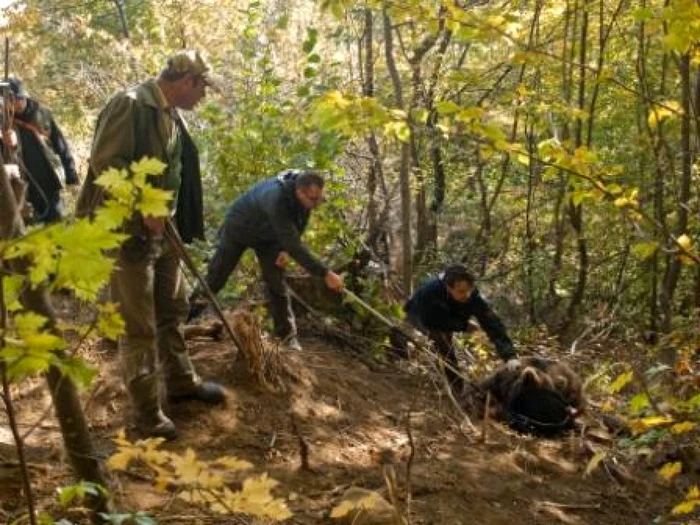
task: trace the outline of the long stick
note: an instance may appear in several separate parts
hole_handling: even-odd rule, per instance
[[[166,221],[165,235],[174,250],[188,269],[198,281],[202,289],[213,306],[224,327],[236,346],[238,351],[243,351],[241,342],[238,339],[225,316],[222,308],[216,297],[209,287],[206,281],[197,268],[194,262],[187,251],[186,248],[177,231],[170,220]]]
[[[389,327],[398,331],[411,342],[418,347],[428,351],[429,353],[433,354],[432,350],[426,348],[426,344],[418,340],[404,328],[393,322],[355,294],[355,293],[345,288],[343,291],[347,297],[360,305]],[[470,359],[473,361],[474,359],[470,352],[466,349],[463,349]]]
[[[426,344],[419,340],[402,327],[393,322],[359,297],[351,291],[346,288],[343,291],[347,297],[359,304],[390,328],[398,331],[416,346],[424,351],[442,366],[450,369],[464,380],[469,380],[457,368],[453,366],[441,357]],[[455,397],[445,375],[441,374],[447,395],[460,415],[462,416],[471,430],[476,432],[476,428],[467,414],[462,409]]]

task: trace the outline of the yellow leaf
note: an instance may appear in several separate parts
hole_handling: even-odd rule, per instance
[[[629,383],[630,383],[633,377],[633,372],[629,371],[618,376],[609,387],[609,391],[612,393],[616,393],[620,391]]]
[[[172,456],[172,464],[175,471],[175,475],[179,477],[179,481],[185,484],[196,484],[201,471],[205,467],[203,463],[198,460],[194,451],[190,448],[188,448],[183,456]]]
[[[669,481],[676,476],[682,472],[682,462],[666,463],[662,468],[658,470],[658,474],[666,481]]]
[[[651,428],[660,426],[668,424],[673,422],[673,418],[669,416],[653,416],[644,418],[633,421],[630,426],[635,434],[641,433]]]
[[[241,460],[235,457],[225,456],[217,459],[212,463],[215,465],[220,465],[231,470],[237,471],[240,470],[246,470],[252,468],[253,465],[247,461]]]
[[[139,451],[132,449],[122,449],[114,454],[108,459],[107,464],[111,469],[116,470],[126,470],[128,466],[132,459],[137,459],[139,456]]]
[[[356,500],[343,500],[340,505],[336,506],[331,512],[330,517],[337,518],[345,516],[354,509],[373,509],[378,500],[378,495],[374,492],[364,497]]]
[[[583,476],[588,476],[599,466],[600,462],[604,459],[606,455],[606,451],[599,451],[594,455],[588,463]]]
[[[690,251],[692,247],[692,241],[688,236],[687,234],[684,234],[679,237],[678,236],[677,242],[680,247],[684,250],[686,251]]]
[[[693,500],[687,500],[675,506],[672,510],[672,514],[674,515],[689,514],[693,512],[697,506],[700,506],[700,499],[695,499]]]
[[[149,157],[143,157],[141,160],[132,162],[129,169],[135,174],[154,175],[161,175],[167,166],[167,165],[158,159]]]
[[[688,492],[686,496],[686,499],[700,499],[700,490],[696,484],[695,486],[691,487]]]
[[[614,412],[615,408],[615,405],[612,399],[607,400],[602,403],[600,410],[605,413],[610,413]]]
[[[694,429],[696,425],[694,422],[686,421],[681,423],[676,424],[671,427],[671,431],[676,434],[680,434],[688,432]]]
[[[672,100],[670,101],[665,101],[659,104],[655,104],[651,109],[648,119],[649,126],[653,128],[657,127],[660,122],[667,119],[677,117],[683,113],[680,103],[676,101]]]

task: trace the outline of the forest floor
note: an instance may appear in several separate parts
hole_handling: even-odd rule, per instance
[[[575,435],[552,441],[516,434],[499,423],[490,423],[484,441],[481,421],[474,421],[479,432],[472,432],[463,425],[453,407],[424,371],[410,361],[380,363],[360,358],[319,338],[303,337],[304,352],[285,356],[286,366],[294,372],[286,394],[273,394],[257,384],[242,360],[233,361],[230,341],[191,340],[191,356],[199,373],[226,386],[227,405],[213,408],[194,402],[167,407],[181,436],[162,448],[182,453],[191,447],[203,460],[232,455],[252,462],[255,472],[266,472],[280,482],[275,494],[285,499],[294,517],[285,523],[302,524],[334,523],[327,515],[350,486],[374,490],[387,497],[387,491],[378,457],[388,449],[396,459],[399,505],[406,508],[406,488],[410,487],[410,515],[412,524],[604,524],[608,525],[657,523],[679,499],[678,493],[662,485],[652,470],[631,467],[627,476],[621,477],[602,467],[584,476],[591,455],[583,450],[581,437]],[[26,382],[13,393],[23,430],[41,421],[27,439],[29,462],[40,508],[47,508],[56,514],[55,487],[71,484],[58,426],[50,414],[50,398],[42,380]],[[128,402],[119,376],[116,352],[101,352],[96,344],[82,353],[100,372],[85,397],[86,411],[100,454],[106,457],[114,451],[113,437],[130,424]],[[214,517],[167,494],[158,493],[147,477],[113,474],[114,497],[121,511],[146,511],[160,523],[183,524],[264,523],[239,517]],[[13,448],[4,413],[0,412],[0,518],[9,523],[25,510],[16,463],[7,458]],[[308,450],[308,469],[301,469],[301,441]],[[412,452],[409,480],[406,469]]]

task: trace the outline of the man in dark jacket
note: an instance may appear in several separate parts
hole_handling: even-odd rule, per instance
[[[9,82],[13,97],[14,129],[17,136],[18,153],[20,164],[28,182],[27,200],[32,206],[32,214],[29,221],[47,224],[60,220],[64,214],[64,205],[60,195],[64,185],[76,185],[80,183],[75,167],[75,163],[66,140],[48,108],[28,96],[21,81],[13,77]]]
[[[125,322],[125,336],[119,341],[123,373],[136,415],[137,426],[147,435],[174,439],[177,435],[175,424],[163,413],[158,378],[163,376],[170,401],[195,400],[210,404],[222,403],[225,399],[224,389],[214,382],[202,381],[192,366],[181,325],[188,311],[187,293],[178,255],[165,237],[166,219],[135,213],[127,222],[124,232],[131,236],[120,248],[111,281],[112,298],[120,304],[120,312]],[[146,157],[158,159],[166,165],[163,175],[151,181],[159,187],[172,192],[174,198],[170,205],[171,215],[183,237],[200,236],[203,224],[198,154],[178,110],[191,110],[203,99],[210,84],[209,67],[197,51],[179,51],[169,58],[160,75],[114,95],[99,115],[93,141],[87,178],[78,201],[77,212],[89,216],[103,200],[102,188],[94,182],[107,168],[125,169],[133,162]]]
[[[251,248],[255,251],[268,292],[269,306],[276,332],[290,350],[302,350],[296,335],[296,325],[288,293],[284,281],[284,271],[290,256],[312,275],[324,278],[327,286],[338,293],[343,289],[343,278],[331,271],[302,243],[300,238],[306,227],[312,210],[322,203],[324,180],[319,173],[309,170],[288,170],[255,185],[232,204],[226,214],[224,223],[219,232],[217,249],[209,264],[206,280],[211,292],[216,293],[223,287],[246,249]],[[200,314],[207,305],[197,300],[201,293],[197,290],[191,298],[190,320]]]
[[[462,392],[463,382],[458,372],[458,364],[453,343],[453,332],[470,331],[470,318],[475,317],[494,345],[498,355],[503,361],[517,363],[515,350],[504,325],[480,294],[475,285],[475,277],[459,264],[448,267],[440,276],[431,279],[421,285],[405,304],[404,309],[407,314],[407,320],[432,340],[437,351],[446,362],[445,373],[453,392],[458,394]]]

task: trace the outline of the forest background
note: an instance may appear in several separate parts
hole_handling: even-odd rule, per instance
[[[113,92],[155,74],[175,48],[200,48],[223,80],[223,94],[211,94],[202,108],[187,117],[202,153],[209,242],[213,240],[227,204],[256,181],[289,167],[314,167],[331,173],[327,199],[305,238],[337,267],[369,249],[375,272],[366,277],[374,303],[391,312],[422,278],[451,262],[465,262],[480,278],[480,284],[523,344],[554,335],[572,352],[594,342],[601,349],[600,361],[617,366],[608,378],[616,390],[662,363],[673,374],[693,377],[694,387],[680,398],[671,394],[676,376],[654,386],[624,410],[639,418],[659,410],[655,395],[672,411],[700,406],[697,389],[700,294],[698,151],[700,144],[700,6],[691,0],[593,0],[484,2],[303,0],[237,2],[118,0],[20,0],[5,8],[4,29],[10,40],[10,72],[23,78],[30,93],[51,108],[71,143],[84,175],[96,114]],[[229,285],[228,295],[240,295],[257,271],[249,259],[245,275]],[[211,251],[210,243],[195,248],[202,259]]]

